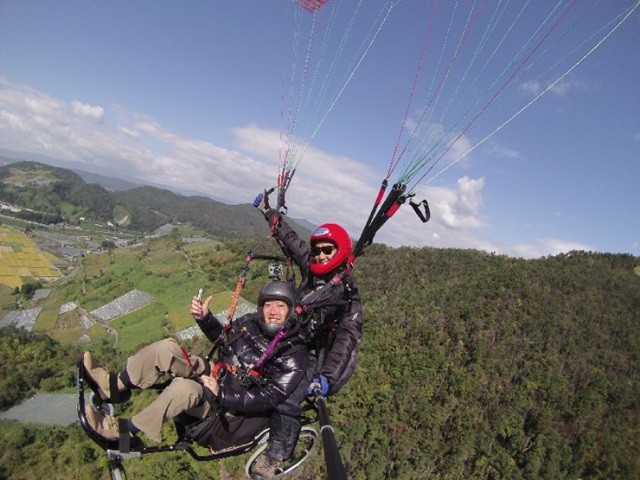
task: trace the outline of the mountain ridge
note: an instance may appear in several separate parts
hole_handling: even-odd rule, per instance
[[[576,252],[535,260],[516,259],[473,250],[400,247],[396,249],[373,243],[353,270],[363,300],[364,322],[358,366],[352,378],[338,394],[330,396],[331,418],[344,464],[352,478],[409,480],[454,478],[593,479],[637,479],[640,472],[640,446],[635,441],[640,423],[639,410],[638,354],[640,347],[638,308],[640,301],[639,259],[630,255]],[[7,407],[35,392],[73,388],[73,363],[82,350],[90,349],[101,364],[123,366],[127,355],[148,341],[152,325],[161,339],[173,333],[180,316],[188,320],[187,307],[194,292],[203,283],[227,306],[249,242],[176,246],[176,239],[163,237],[145,240],[145,244],[86,256],[83,273],[72,278],[41,303],[52,328],[76,331],[77,311],[60,315],[58,301],[80,298],[88,310],[135,287],[153,294],[157,301],[109,324],[120,332],[117,350],[98,338],[91,345],[49,341],[43,334],[0,328],[0,388]],[[79,471],[93,471],[92,478],[102,478],[106,464],[91,450],[96,448],[77,426],[54,430],[0,421],[0,472],[36,479],[45,468],[54,478],[67,478]],[[162,457],[146,456],[126,465],[131,478],[222,478],[211,464],[193,461],[186,456],[170,455]],[[244,292],[255,300],[267,273],[252,269]],[[241,478],[244,459],[225,461],[226,478]],[[317,454],[305,478],[320,478],[327,471]],[[122,413],[124,419],[138,411],[144,393],[135,393],[134,404]],[[208,352],[210,343],[189,344],[189,352]]]
[[[211,235],[223,238],[239,238],[265,236],[270,232],[261,213],[250,204],[229,205],[202,195],[185,196],[168,189],[145,185],[131,186],[125,189],[110,191],[102,185],[113,183],[109,177],[91,175],[87,177],[102,183],[89,183],[79,174],[69,169],[57,167],[34,161],[18,161],[0,166],[0,200],[12,205],[52,215],[60,214],[65,221],[73,224],[85,219],[116,223],[118,219],[127,218],[127,228],[138,232],[149,233],[168,223],[188,223]],[[311,233],[307,222],[291,219],[303,236]]]

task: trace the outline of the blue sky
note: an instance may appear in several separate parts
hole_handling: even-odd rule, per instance
[[[286,198],[290,216],[315,222],[336,221],[357,238],[392,159],[400,160],[389,181],[393,183],[416,157],[430,162],[408,182],[418,199],[428,199],[433,220],[422,225],[409,206],[402,207],[375,238],[391,245],[473,248],[530,259],[575,250],[640,254],[640,164],[640,7],[614,28],[637,1],[447,1],[401,0],[396,2],[370,0],[352,17],[360,2],[331,0],[314,17],[291,0],[97,1],[0,0],[0,148],[37,153],[81,163],[84,170],[201,194],[235,203],[249,203],[260,190],[274,185],[288,133],[295,124],[291,145],[305,150]],[[326,98],[313,89],[312,77],[331,80]],[[406,143],[406,154],[393,157],[403,120],[405,126],[398,153]],[[306,48],[312,27],[317,34],[309,57]],[[299,31],[300,54],[294,54],[294,31]],[[316,98],[325,98],[316,116],[311,105]],[[448,150],[433,154],[450,140],[457,139]]]

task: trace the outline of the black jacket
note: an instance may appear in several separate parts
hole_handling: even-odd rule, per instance
[[[313,313],[301,327],[302,336],[308,343],[310,348],[316,355],[319,361],[315,372],[326,376],[330,385],[330,393],[335,393],[344,385],[355,369],[362,331],[362,309],[359,292],[356,283],[350,276],[346,275],[341,283],[333,286],[327,294],[328,298],[316,306],[310,305]],[[272,227],[275,236],[284,248],[287,255],[296,263],[301,273],[300,296],[304,303],[305,296],[324,285],[335,273],[330,274],[327,278],[317,277],[310,272],[310,247],[280,216],[276,210],[270,210],[264,215]]]
[[[302,379],[308,366],[309,351],[297,335],[297,330],[293,330],[280,341],[274,353],[265,364],[263,373],[257,381],[243,381],[243,374],[249,366],[256,364],[269,345],[271,339],[265,336],[259,326],[257,313],[249,313],[233,321],[232,328],[227,334],[228,345],[220,347],[219,351],[221,360],[230,365],[240,365],[239,374],[226,373],[220,381],[220,388],[217,400],[219,405],[232,411],[252,413],[271,410],[288,398]],[[197,322],[206,337],[215,343],[223,333],[223,326],[217,318],[209,313],[205,318]]]

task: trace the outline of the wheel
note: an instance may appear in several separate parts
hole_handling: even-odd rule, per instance
[[[309,426],[303,426],[300,433],[298,441],[295,448],[293,457],[283,463],[276,473],[276,478],[286,475],[292,472],[305,462],[312,454],[317,444],[318,435],[315,429]],[[245,466],[245,473],[247,477],[252,478],[251,474],[253,467],[264,453],[267,447],[267,443],[265,442],[259,445],[247,462]]]
[[[108,463],[109,470],[110,472],[111,480],[127,480],[126,471],[125,473],[124,467],[120,458],[116,456],[110,456]]]

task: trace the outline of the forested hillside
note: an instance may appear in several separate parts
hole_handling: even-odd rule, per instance
[[[62,222],[64,218],[85,216],[98,221],[108,221],[113,219],[115,204],[111,194],[99,185],[85,183],[80,176],[69,170],[33,162],[15,162],[0,168],[0,200],[30,210],[16,216],[44,223]],[[33,216],[40,213],[40,218]]]
[[[174,221],[189,223],[204,230],[212,235],[224,238],[243,238],[260,235],[267,235],[268,229],[263,218],[250,204],[232,206],[214,201],[207,197],[191,196],[187,197],[176,194],[168,190],[159,189],[154,187],[140,187],[115,193],[116,202],[131,215],[131,228],[140,231],[151,231],[165,224]]]
[[[640,278],[637,273],[638,259],[631,256],[577,253],[538,260],[520,260],[473,251],[378,248],[359,264],[358,276],[367,304],[365,343],[356,382],[347,399],[338,397],[350,457],[359,467],[352,471],[385,472],[381,476],[353,478],[604,478],[640,478],[639,411],[640,335]],[[348,414],[353,405],[358,405],[356,417]]]
[[[77,174],[72,171],[35,162],[19,161],[0,167],[0,201],[26,209],[21,211],[3,211],[8,215],[27,220],[48,224],[64,222],[76,225],[85,220],[111,223],[135,232],[149,233],[168,223],[187,223],[214,236],[228,239],[264,236],[268,235],[268,228],[261,215],[249,202],[253,199],[248,199],[245,205],[228,205],[203,196],[185,196],[160,188],[146,186],[111,192],[97,184],[87,183]],[[304,236],[309,229],[298,228]]]
[[[536,260],[515,259],[468,250],[389,248],[373,244],[356,264],[355,273],[365,305],[365,323],[358,369],[346,387],[328,402],[344,462],[351,479],[640,479],[640,259],[633,256],[579,252]],[[100,471],[108,479],[104,456],[80,432],[79,427],[57,428],[1,423],[0,428],[0,478],[36,478],[45,474],[52,478],[96,478]],[[206,465],[198,464],[182,454],[164,454],[131,461],[127,466],[130,479],[172,478],[197,479],[241,478],[242,458]],[[69,377],[69,352],[82,347],[54,343],[43,346],[41,338],[4,331],[1,338],[15,353],[2,356],[4,373],[13,367],[9,363],[35,358],[27,352],[48,352],[38,364],[46,364],[56,385]],[[322,455],[317,455],[305,478],[323,478]],[[203,256],[199,261],[212,275],[220,267]],[[105,347],[95,353],[101,358],[124,355]],[[42,379],[36,379],[28,389],[43,388]],[[138,395],[128,407],[136,408],[143,398]],[[0,388],[18,388],[18,381]],[[236,248],[241,266],[242,248]]]

